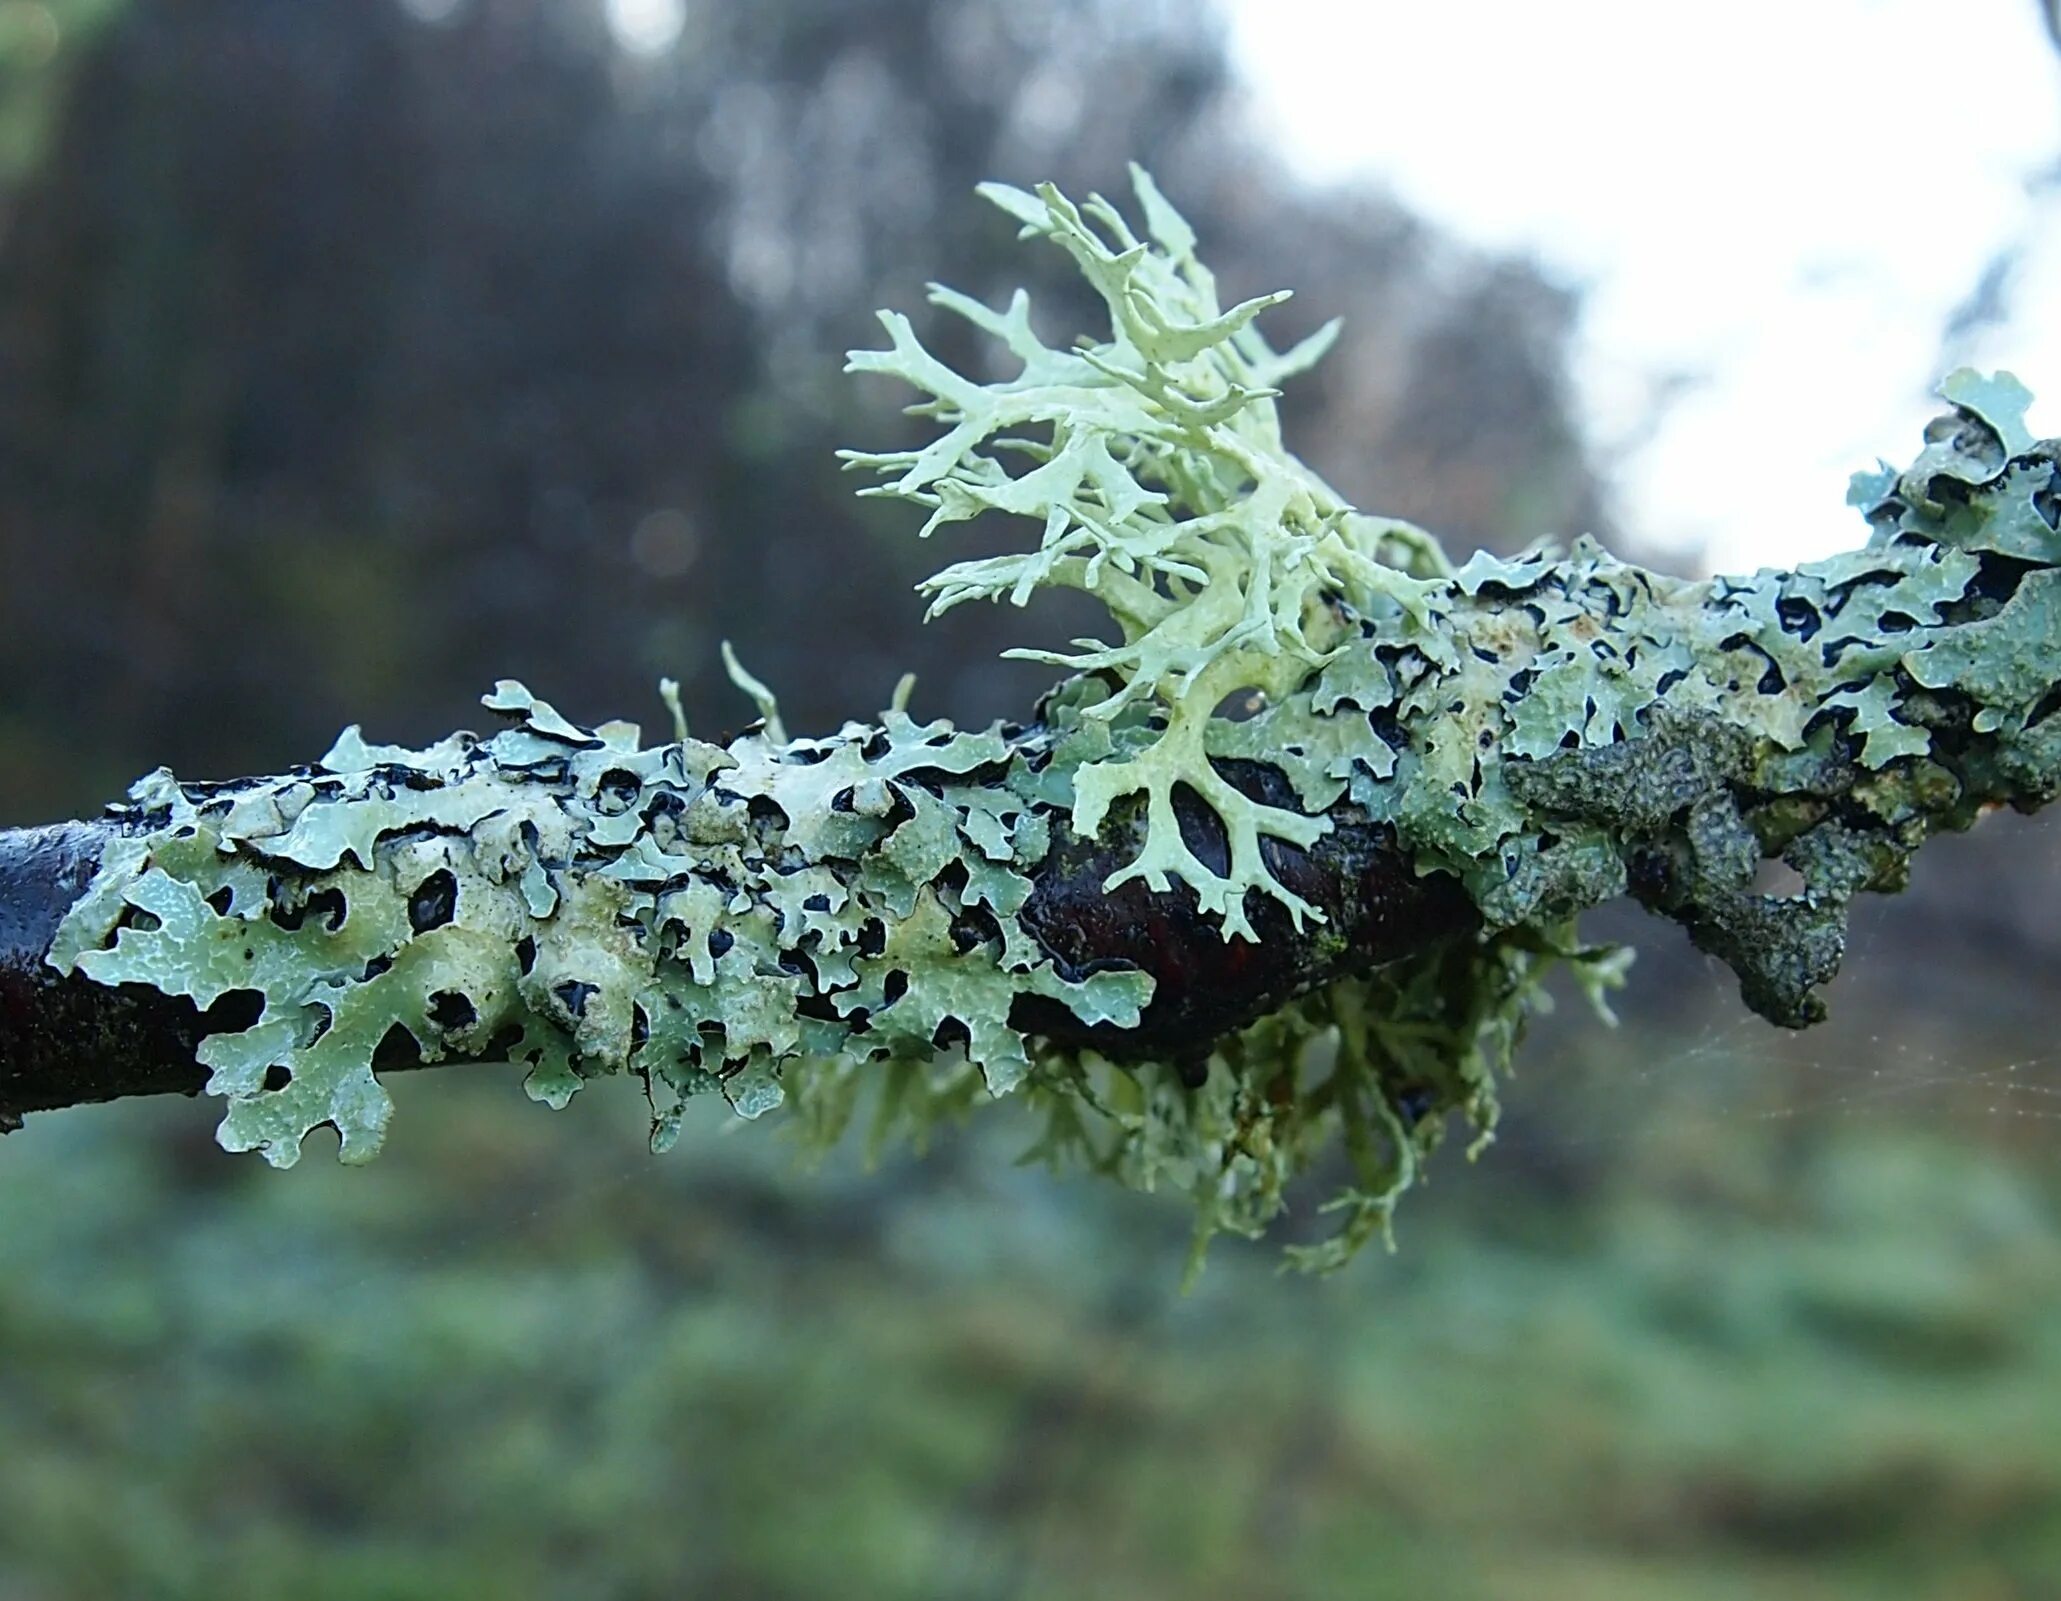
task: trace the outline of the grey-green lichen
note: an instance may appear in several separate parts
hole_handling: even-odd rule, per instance
[[[664,1146],[686,1096],[718,1088],[748,1118],[781,1104],[781,1069],[796,1056],[926,1054],[948,1018],[958,1022],[964,1057],[996,1095],[1017,1087],[1030,1067],[1023,1037],[1004,1022],[1017,993],[1051,996],[1086,1021],[1134,1025],[1151,985],[1141,973],[1098,973],[1070,982],[1013,924],[1048,841],[1044,821],[1019,795],[1037,751],[888,711],[879,727],[850,726],[833,739],[774,742],[758,731],[725,748],[691,739],[645,748],[632,724],[581,729],[511,682],[484,700],[514,725],[488,740],[459,733],[422,752],[368,744],[351,728],[315,768],[239,786],[183,786],[161,771],[135,786],[129,812],[146,830],[122,841],[62,927],[51,959],[104,983],[146,983],[209,1007],[229,991],[253,991],[264,1005],[249,1028],[204,1042],[211,1091],[230,1100],[221,1141],[290,1165],[310,1128],[332,1124],[348,1162],[376,1153],[391,1107],[373,1072],[382,1043],[419,1058],[493,1055],[528,1064],[531,1094],[561,1106],[586,1077],[631,1071],[647,1081]],[[980,938],[1001,919],[1016,937]]]
[[[764,716],[727,746],[680,737],[648,748],[629,724],[583,729],[509,682],[485,700],[508,726],[412,752],[347,733],[318,765],[271,779],[203,786],[152,774],[117,812],[126,829],[49,953],[56,967],[214,1001],[247,991],[252,1020],[204,1044],[226,1145],[290,1164],[311,1128],[333,1125],[348,1161],[376,1151],[390,1112],[381,1066],[448,1057],[525,1063],[532,1095],[559,1106],[588,1078],[629,1072],[644,1082],[662,1148],[693,1095],[720,1094],[746,1118],[783,1105],[814,1139],[836,1139],[866,1104],[876,1136],[914,1132],[1005,1092],[1026,1097],[1046,1121],[1037,1153],[1194,1198],[1201,1229],[1258,1233],[1280,1214],[1291,1179],[1343,1151],[1337,1230],[1298,1259],[1328,1267],[1376,1233],[1454,1117],[1484,1140],[1496,1121],[1495,1087],[1556,965],[1598,998],[1621,978],[1627,953],[1583,948],[1571,920],[1589,905],[1630,892],[1736,968],[1749,1005],[1790,1026],[1816,1017],[1854,893],[1897,888],[1916,845],[1996,804],[2041,805],[2061,787],[2061,541],[2055,533],[2058,445],[2030,438],[2016,380],[1955,374],[1917,464],[1855,479],[1868,545],[1797,571],[1691,583],[1624,565],[1590,542],[1452,567],[1419,529],[1357,513],[1282,448],[1273,385],[1317,357],[1328,334],[1277,356],[1253,324],[1275,296],[1222,310],[1187,227],[1141,174],[1142,239],[1108,203],[990,189],[1027,232],[1067,249],[1110,308],[1110,337],[1058,351],[1038,339],[1021,294],[997,313],[942,288],[932,298],[993,334],[1021,371],[984,385],[946,369],[889,313],[890,349],[851,362],[916,384],[944,433],[923,450],[853,458],[933,510],[925,533],[993,511],[1036,523],[1035,550],[951,565],[930,582],[935,608],[1075,586],[1105,603],[1121,637],[1045,658],[1070,669],[1027,726],[968,732],[891,710],[826,739],[786,739],[765,689],[735,669]],[[1085,1023],[1137,1027],[1154,980],[1124,967],[1069,971],[1023,916],[1060,839],[1124,827],[1138,850],[1114,875],[1183,897],[1223,941],[1250,939],[1269,900],[1319,942],[1321,912],[1282,882],[1270,840],[1303,847],[1344,826],[1383,829],[1417,872],[1456,878],[1479,913],[1479,929],[1305,992],[1175,1071],[1054,1044],[1021,1020],[1033,996]],[[1183,790],[1221,822],[1215,858],[1179,826]],[[1776,897],[1754,887],[1764,859],[1789,862],[1805,888]],[[1264,803],[1234,780],[1240,762],[1275,769],[1286,782]]]

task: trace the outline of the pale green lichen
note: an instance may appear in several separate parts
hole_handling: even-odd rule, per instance
[[[674,740],[647,748],[631,724],[586,729],[507,681],[485,701],[509,726],[412,751],[345,733],[317,766],[235,785],[144,778],[49,955],[56,967],[214,1002],[241,991],[256,999],[250,1024],[205,1042],[226,1145],[290,1164],[311,1128],[334,1126],[348,1161],[376,1151],[390,1112],[380,1068],[449,1057],[524,1063],[531,1094],[557,1107],[593,1076],[642,1078],[662,1148],[694,1095],[719,1092],[745,1118],[784,1106],[814,1140],[837,1139],[871,1097],[874,1136],[916,1135],[993,1095],[1015,1092],[1046,1119],[1036,1154],[1193,1197],[1200,1233],[1261,1231],[1327,1150],[1348,1158],[1335,1233],[1297,1258],[1328,1267],[1378,1232],[1455,1115],[1482,1141],[1495,1126],[1495,1086],[1557,966],[1600,1001],[1629,958],[1579,944],[1572,918],[1629,891],[1735,967],[1748,1003],[1780,1023],[1807,1023],[1840,956],[1847,903],[1862,889],[1893,889],[1923,838],[2002,802],[2031,808],[2061,790],[2058,445],[2031,440],[2017,381],[1956,373],[1915,467],[1856,477],[1868,546],[1795,571],[1691,583],[1626,566],[1592,543],[1451,567],[1418,529],[1357,513],[1281,447],[1273,388],[1320,353],[1329,333],[1277,356],[1253,323],[1276,296],[1222,310],[1187,227],[1141,174],[1142,240],[1107,203],[990,188],[990,199],[1073,257],[1109,307],[1110,337],[1062,351],[1036,337],[1022,295],[998,314],[941,288],[932,299],[997,336],[1022,371],[983,385],[943,367],[891,313],[891,350],[855,354],[851,365],[914,382],[945,432],[925,449],[852,458],[933,511],[925,533],[993,511],[1036,523],[1036,550],[950,565],[929,584],[934,607],[1079,587],[1107,605],[1121,638],[1039,658],[1071,668],[1028,727],[969,732],[908,715],[906,683],[877,723],[789,740],[769,692],[725,655],[763,720],[726,747],[689,738],[673,693]],[[1064,971],[1026,920],[1036,875],[1101,831],[1137,846],[1109,886],[1137,877],[1199,911],[1228,940],[1316,912],[1277,877],[1267,854],[1348,827],[1465,886],[1481,927],[1296,997],[1176,1071],[1058,1047],[1018,1021],[1018,1003],[1056,1003],[1083,1023],[1135,1027],[1154,987],[1138,970]],[[1222,822],[1221,865],[1183,837],[1174,804],[1185,787]],[[1760,894],[1755,871],[1777,856],[1804,878],[1796,896]],[[1236,782],[1239,762],[1281,774],[1266,803]]]
[[[1212,275],[1196,258],[1194,233],[1141,170],[1133,169],[1148,236],[1141,241],[1116,207],[1095,196],[1083,211],[1048,184],[1033,194],[991,183],[981,191],[1035,235],[1063,247],[1108,306],[1111,338],[1056,352],[1037,337],[1021,290],[1001,313],[937,285],[930,299],[996,338],[1022,370],[1004,382],[978,384],[926,352],[905,316],[883,311],[891,349],[850,353],[848,371],[895,375],[931,397],[915,409],[950,426],[918,451],[844,454],[890,479],[868,493],[899,495],[933,509],[921,535],[992,511],[1030,518],[1042,527],[1036,551],[953,564],[926,582],[933,615],[973,599],[1025,601],[1045,587],[1084,589],[1108,608],[1122,642],[1080,641],[1073,653],[1018,649],[1006,654],[1108,677],[1115,687],[1084,711],[1105,720],[1140,702],[1164,716],[1156,739],[1085,765],[1076,773],[1071,826],[1092,838],[1117,799],[1143,792],[1149,809],[1144,849],[1108,886],[1139,878],[1161,891],[1177,876],[1232,936],[1252,937],[1244,895],[1255,888],[1285,903],[1298,921],[1316,912],[1268,871],[1259,843],[1264,835],[1308,846],[1328,827],[1322,818],[1257,804],[1220,778],[1204,756],[1215,708],[1233,692],[1290,693],[1349,638],[1338,607],[1419,623],[1443,561],[1430,538],[1409,524],[1363,516],[1282,447],[1273,386],[1317,360],[1337,332],[1333,323],[1286,353],[1274,353],[1253,324],[1285,291],[1221,309]],[[1189,784],[1222,819],[1229,841],[1229,867],[1218,873],[1185,845],[1174,816],[1175,785]]]
[[[1019,906],[1047,838],[1042,819],[962,777],[986,768],[1001,782],[1033,753],[890,711],[879,728],[851,727],[834,739],[775,744],[761,731],[724,748],[688,740],[645,749],[629,724],[583,730],[513,683],[485,699],[515,725],[491,740],[458,734],[423,752],[366,744],[353,728],[315,769],[238,786],[181,786],[160,772],[137,785],[129,814],[149,831],[121,844],[64,924],[53,959],[106,983],[146,983],[209,1007],[230,991],[251,991],[265,1003],[251,1026],[204,1042],[211,1091],[229,1098],[222,1143],[290,1165],[310,1128],[335,1126],[347,1161],[376,1152],[390,1108],[373,1072],[382,1046],[422,1060],[499,1054],[531,1066],[531,1093],[561,1106],[584,1077],[632,1071],[648,1083],[663,1144],[685,1095],[719,1087],[746,1117],[780,1104],[780,1067],[806,1049],[860,1060],[928,1050],[949,1021],[994,1094],[1015,1087],[1030,1068],[1023,1037],[1005,1023],[1012,997],[1030,992],[1062,1002],[1087,1022],[1133,1026],[1152,986],[1144,974],[1108,971],[1070,982],[1028,941],[982,937],[963,920],[984,903]],[[989,870],[957,886],[945,869],[977,849]]]

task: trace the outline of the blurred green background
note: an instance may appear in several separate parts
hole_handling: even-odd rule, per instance
[[[804,1167],[779,1131],[705,1116],[665,1160],[645,1155],[640,1099],[604,1084],[551,1115],[495,1074],[404,1078],[389,1152],[368,1171],[311,1158],[284,1175],[214,1149],[208,1107],[175,1101],[45,1115],[0,1146],[0,1601],[82,1597],[1407,1598],[2061,1598],[2061,828],[2006,818],[1926,852],[1910,896],[1865,908],[1826,1029],[1789,1038],[1743,1016],[1724,974],[1628,916],[1595,931],[1645,940],[1618,1031],[1566,1010],[1533,1042],[1500,1141],[1472,1167],[1454,1150],[1400,1216],[1400,1249],[1323,1283],[1278,1276],[1276,1247],[1221,1243],[1185,1298],[1181,1207],[1013,1165],[1029,1134],[1000,1108],[922,1152]],[[749,716],[715,665],[726,636],[804,729],[871,712],[913,665],[920,710],[975,721],[1026,706],[1042,675],[993,660],[995,619],[963,612],[921,631],[909,585],[934,563],[899,508],[852,500],[831,448],[896,438],[898,396],[839,377],[839,355],[934,276],[991,299],[1026,278],[1056,328],[1087,317],[1076,288],[969,195],[984,176],[1114,189],[1137,156],[1192,215],[1233,293],[1294,285],[1284,335],[1344,311],[1348,337],[1288,408],[1295,441],[1350,494],[1473,545],[1593,529],[1632,549],[1571,414],[1566,364],[1577,300],[1523,262],[1482,257],[1371,195],[1301,193],[1267,153],[1207,13],[1185,0],[770,0],[692,7],[666,49],[630,52],[589,0],[0,0],[0,817],[20,823],[85,812],[160,761],[194,777],[264,770],[319,752],[344,722],[415,740],[475,719],[479,691],[517,675],[580,718],[658,712],[652,680],[675,673],[704,734]],[[1056,639],[1086,620],[1057,608],[1029,625]]]

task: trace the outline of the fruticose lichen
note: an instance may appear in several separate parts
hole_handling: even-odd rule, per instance
[[[1087,639],[1073,654],[1021,649],[1006,653],[1109,678],[1114,686],[1082,711],[1105,723],[1137,703],[1164,714],[1151,739],[1078,768],[1070,817],[1076,833],[1093,838],[1116,799],[1143,792],[1149,805],[1145,847],[1110,887],[1136,876],[1163,891],[1177,875],[1231,934],[1252,935],[1243,902],[1249,888],[1280,898],[1298,919],[1315,913],[1266,869],[1259,844],[1263,835],[1308,845],[1326,829],[1324,819],[1258,804],[1226,782],[1204,757],[1216,707],[1235,692],[1287,695],[1346,646],[1351,633],[1344,608],[1369,617],[1385,602],[1418,622],[1444,563],[1433,540],[1409,524],[1362,516],[1282,447],[1273,385],[1317,361],[1337,333],[1335,321],[1285,354],[1274,353],[1253,324],[1285,291],[1222,309],[1192,232],[1141,169],[1133,172],[1151,243],[1141,242],[1115,207],[1095,196],[1083,213],[1049,184],[1035,195],[994,183],[981,192],[1018,220],[1026,237],[1046,237],[1065,249],[1109,308],[1112,338],[1054,352],[1033,332],[1027,296],[1019,291],[1002,313],[936,285],[930,298],[1000,341],[1023,371],[1005,384],[977,385],[929,355],[902,314],[882,312],[892,349],[851,353],[848,371],[893,374],[931,397],[917,409],[951,426],[923,449],[889,454],[845,453],[848,463],[891,475],[874,493],[897,495],[933,508],[921,534],[992,511],[1032,518],[1043,527],[1037,551],[953,564],[926,582],[934,615],[969,600],[1007,598],[1019,605],[1047,586],[1087,590],[1108,608],[1123,637],[1117,645]],[[1222,819],[1231,861],[1219,873],[1182,841],[1172,798],[1178,784],[1190,785]]]
[[[1041,658],[1070,669],[1028,724],[968,732],[893,710],[825,739],[787,739],[760,685],[761,722],[727,746],[681,737],[648,747],[630,724],[580,728],[512,682],[485,699],[508,726],[414,750],[369,744],[352,728],[316,766],[241,784],[183,784],[161,770],[114,810],[124,830],[49,954],[57,968],[193,997],[251,996],[249,1026],[206,1040],[225,1145],[291,1164],[311,1128],[333,1125],[348,1161],[376,1152],[391,1111],[380,1068],[449,1057],[525,1063],[532,1095],[557,1106],[593,1076],[638,1075],[663,1148],[693,1095],[720,1094],[745,1118],[784,1104],[814,1138],[836,1139],[870,1096],[876,1134],[916,1131],[994,1095],[1023,1095],[1047,1120],[1037,1153],[1193,1197],[1201,1231],[1259,1232],[1282,1211],[1289,1180],[1341,1151],[1340,1228],[1297,1260],[1328,1267],[1377,1232],[1455,1115],[1481,1139],[1495,1126],[1495,1085],[1557,964],[1600,1000],[1628,956],[1580,945],[1576,913],[1630,892],[1733,966],[1754,1009],[1792,1027],[1817,1017],[1854,893],[1897,888],[1916,845],[1996,804],[2041,805],[2061,787],[2061,539],[2055,534],[2058,445],[2030,438],[2016,380],[1955,374],[1915,467],[1855,479],[1872,534],[1864,549],[1792,572],[1688,582],[1626,566],[1589,541],[1451,568],[1421,530],[1356,512],[1281,447],[1273,386],[1320,355],[1329,332],[1277,356],[1253,324],[1278,295],[1222,310],[1187,227],[1141,173],[1142,240],[1110,204],[990,187],[988,197],[1073,258],[1110,307],[1111,337],[1059,351],[1038,340],[1021,293],[998,313],[943,288],[932,299],[992,334],[1021,371],[986,385],[951,372],[889,313],[890,349],[851,362],[913,383],[945,431],[924,450],[852,458],[933,511],[925,533],[993,511],[1034,521],[1035,550],[950,565],[929,583],[934,608],[1074,586],[1107,605],[1120,638]],[[1346,827],[1380,835],[1419,873],[1457,879],[1479,917],[1383,966],[1313,965],[1327,979],[1217,1043],[1206,1062],[1142,1063],[1106,1042],[1141,1023],[1154,981],[1137,969],[1061,962],[1025,914],[1039,879],[1071,844],[1127,829],[1137,852],[1115,875],[1179,897],[1225,941],[1250,940],[1269,900],[1318,943],[1320,910],[1281,881],[1278,853]],[[1787,861],[1805,888],[1784,898],[1754,888],[1764,858]],[[1221,824],[1216,845],[1183,832],[1179,807],[1198,800]],[[1241,763],[1281,774],[1268,800],[1232,780]]]

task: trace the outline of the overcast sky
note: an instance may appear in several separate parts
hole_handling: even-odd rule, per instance
[[[1534,254],[1552,276],[1588,291],[1577,370],[1590,436],[1615,467],[1620,518],[1647,537],[1700,547],[1724,570],[1797,561],[1851,544],[1861,525],[1842,505],[1847,476],[1880,456],[1908,460],[1944,365],[2008,365],[2046,398],[2032,418],[2040,432],[2061,430],[2061,292],[2061,204],[2061,187],[2036,188],[2061,160],[2061,64],[2029,0],[1736,0],[1698,6],[1636,0],[1223,0],[1262,123],[1305,174],[1385,184],[1413,210],[1482,245]],[[1972,339],[1942,340],[1999,248],[2022,237],[2035,242],[2006,293],[2009,319]],[[1760,492],[1749,499],[1723,477],[1742,465]],[[1653,400],[1677,378],[1675,399],[1656,415]]]

